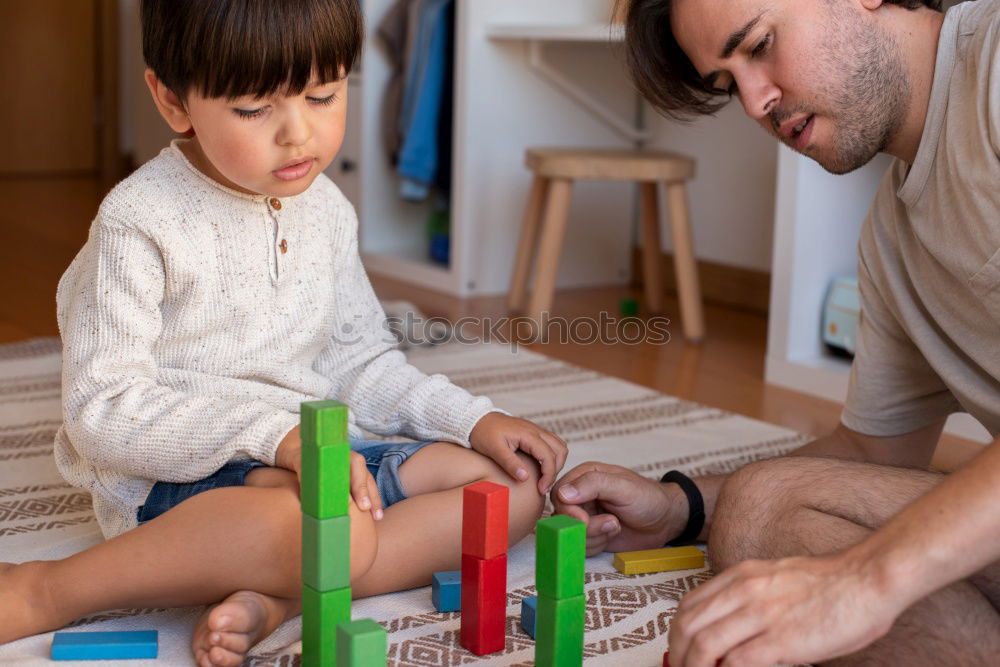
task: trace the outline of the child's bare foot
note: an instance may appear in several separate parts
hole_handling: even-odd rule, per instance
[[[51,616],[52,609],[45,593],[44,578],[40,571],[44,566],[42,562],[30,562],[21,564],[0,563],[0,645],[5,643],[60,627],[73,618],[56,618]]]
[[[298,601],[272,597],[251,591],[239,591],[232,594],[219,604],[209,607],[199,620],[192,637],[192,647],[197,665],[201,667],[218,667],[242,664],[249,649],[273,631],[286,619],[299,612],[300,605]]]

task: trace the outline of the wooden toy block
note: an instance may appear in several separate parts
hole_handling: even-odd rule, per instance
[[[452,612],[459,611],[461,606],[461,571],[434,572],[432,579],[432,601],[436,610],[440,612]]]
[[[508,526],[509,488],[486,480],[465,486],[463,496],[462,554],[484,559],[491,559],[507,552],[508,544]]]
[[[578,667],[582,665],[586,608],[586,597],[582,595],[561,599],[557,599],[540,594],[538,600],[536,627],[535,663],[536,667]]]
[[[368,667],[385,666],[387,662],[387,633],[384,627],[371,619],[365,619],[340,623],[337,627],[337,667]]]
[[[573,597],[583,594],[586,544],[586,524],[565,515],[557,515],[546,519],[539,520],[536,525],[536,588],[539,594],[558,599]]]
[[[301,423],[300,428],[302,440],[301,459],[301,504],[303,512],[319,519],[324,519],[348,514],[350,470],[350,447],[347,436],[347,407],[335,401],[301,403]]]
[[[507,555],[503,554],[491,559],[483,559],[463,553],[461,576],[461,612],[460,645],[478,655],[484,655],[503,650],[505,646]]]
[[[663,653],[662,667],[670,667],[669,658],[669,651],[667,651]]]
[[[143,631],[68,632],[57,632],[54,636],[51,649],[51,657],[52,661],[78,660],[156,659],[158,654],[158,630]]]
[[[348,407],[343,403],[332,400],[305,402],[300,404],[300,435],[303,446],[309,445],[322,447],[326,446],[344,444],[348,442]]]
[[[302,518],[302,582],[319,592],[328,591],[348,587],[350,583],[350,517],[346,515],[323,519],[316,519],[303,511]]]
[[[520,626],[525,633],[534,639],[536,635],[536,626],[537,604],[538,598],[534,596],[522,598],[521,609]]]
[[[627,575],[645,574],[658,572],[698,568],[704,567],[705,560],[703,552],[694,546],[655,549],[616,553],[612,564],[620,572]]]
[[[351,603],[351,591],[349,587],[323,592],[317,591],[304,584],[302,603],[302,667],[325,667],[336,664],[337,638],[336,628],[339,623],[350,621]]]

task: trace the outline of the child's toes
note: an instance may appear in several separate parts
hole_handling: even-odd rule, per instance
[[[234,652],[220,646],[215,646],[208,652],[209,662],[212,667],[237,667],[243,663],[244,659],[244,654]]]
[[[240,654],[245,654],[251,647],[251,641],[249,636],[243,633],[233,632],[214,632],[210,634],[210,640],[213,647],[218,646],[230,652]]]

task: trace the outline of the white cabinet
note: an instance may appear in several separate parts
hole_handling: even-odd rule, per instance
[[[455,69],[451,212],[451,260],[445,267],[428,259],[425,223],[433,205],[405,203],[398,195],[398,179],[388,161],[381,137],[382,102],[390,74],[389,61],[374,31],[395,0],[364,0],[368,32],[359,73],[349,88],[348,138],[339,158],[327,171],[359,209],[362,256],[368,271],[457,296],[506,292],[531,175],[522,164],[526,147],[540,145],[628,147],[632,144],[531,70],[527,42],[520,40],[490,39],[490,29],[500,25],[566,25],[595,26],[606,21],[609,0],[456,0]],[[581,183],[574,191],[558,284],[562,287],[615,284],[628,281],[634,191],[623,183]],[[619,107],[634,105],[635,95],[625,78],[620,56],[611,54],[611,44],[578,43],[552,45],[553,61],[575,80]],[[343,172],[344,160],[356,169]]]

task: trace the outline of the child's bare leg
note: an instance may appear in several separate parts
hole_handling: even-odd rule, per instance
[[[540,474],[536,461],[520,453],[530,477],[522,482],[515,481],[491,460],[471,450],[445,443],[435,443],[418,451],[400,467],[400,480],[410,498],[386,509],[384,518],[375,524],[378,540],[378,553],[370,569],[351,585],[356,598],[428,585],[434,572],[458,569],[461,557],[462,487],[478,480],[489,480],[510,487],[509,540],[511,544],[518,542],[531,531],[543,508],[544,498],[536,491]]]
[[[278,601],[268,607],[265,621],[272,624],[282,603],[287,613],[296,613],[300,588],[300,508],[297,485],[275,483],[274,474],[256,476],[269,486],[250,486],[215,489],[190,498],[149,523],[64,560],[25,563],[0,572],[0,643],[60,627],[74,619],[97,611],[116,608],[189,606],[216,603],[239,591],[255,591]],[[371,515],[352,506],[352,575],[361,573],[370,565],[377,546]]]

